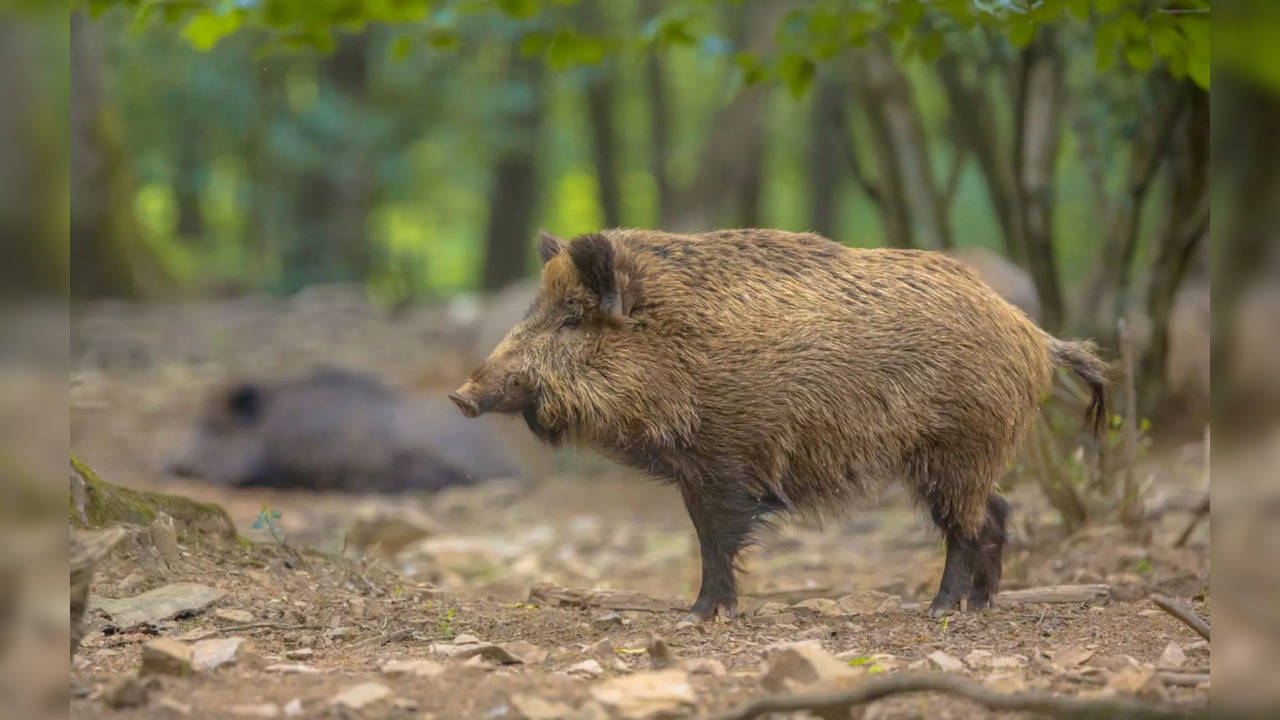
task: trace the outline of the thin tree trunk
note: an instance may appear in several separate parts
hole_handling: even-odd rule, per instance
[[[656,187],[656,221],[659,228],[667,228],[672,222],[673,194],[667,169],[670,143],[670,123],[668,115],[668,94],[664,74],[664,63],[660,53],[652,50],[647,54],[645,72],[650,128],[650,171]],[[657,0],[649,0],[646,4],[645,17],[651,17],[656,14],[660,4]]]
[[[141,290],[139,259],[136,254],[140,245],[139,230],[132,213],[134,182],[128,167],[117,116],[107,102],[102,71],[104,60],[99,28],[82,9],[71,13],[70,26],[70,214],[71,289],[73,297],[136,296]]]
[[[585,99],[589,126],[592,136],[598,193],[605,227],[618,227],[622,226],[618,149],[615,132],[614,109],[614,90],[618,81],[615,62],[610,58],[591,68],[585,91]],[[605,25],[599,5],[589,2],[579,5],[582,23],[588,32],[601,32]]]
[[[1166,391],[1170,320],[1176,297],[1199,246],[1208,233],[1209,213],[1209,144],[1210,118],[1208,93],[1187,85],[1182,89],[1189,97],[1177,131],[1177,154],[1171,158],[1173,181],[1170,203],[1170,215],[1159,238],[1146,299],[1147,311],[1151,324],[1151,334],[1139,367],[1139,379],[1144,411],[1151,413],[1163,402]]]
[[[178,146],[175,154],[176,172],[175,190],[177,211],[177,224],[176,231],[179,237],[192,241],[200,241],[204,233],[204,224],[200,201],[202,183],[200,177],[203,167],[201,153],[199,148],[201,129],[197,123],[190,123],[179,129]]]
[[[1054,178],[1061,130],[1060,120],[1063,110],[1063,62],[1054,32],[1043,28],[1037,39],[1023,51],[1020,61],[1015,105],[1019,113],[1015,124],[1017,131],[1014,159],[1018,174],[1018,199],[1022,207],[1023,237],[1027,267],[1035,284],[1041,305],[1041,324],[1052,333],[1061,328],[1065,319],[1063,298],[1060,286],[1053,240],[1052,215],[1055,202]]]
[[[907,79],[894,64],[887,41],[881,38],[872,42],[859,56],[856,66],[857,85],[871,129],[880,172],[887,244],[938,250],[949,249],[952,245],[951,231],[932,172],[928,144],[919,110],[914,101]]]
[[[489,200],[485,263],[482,281],[483,288],[490,291],[497,290],[525,276],[534,231],[533,224],[538,196],[536,153],[542,120],[544,97],[543,64],[541,60],[521,57],[514,52],[509,62],[508,81],[521,83],[529,88],[534,101],[510,113],[504,120],[508,143],[495,162]]]
[[[826,237],[833,237],[835,231],[838,187],[841,178],[839,160],[835,150],[841,142],[839,135],[847,131],[838,125],[838,120],[841,116],[839,106],[842,100],[841,86],[829,78],[818,83],[811,111],[811,127],[808,157],[810,209],[809,218],[809,229]]]

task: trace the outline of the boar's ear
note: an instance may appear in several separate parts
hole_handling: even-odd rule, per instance
[[[636,303],[640,284],[631,276],[629,263],[623,262],[623,258],[619,257],[609,239],[597,232],[575,238],[568,246],[569,254],[585,286],[600,299],[600,305],[603,310],[622,316],[629,315]]]
[[[564,246],[564,242],[558,237],[550,233],[544,229],[540,229],[538,235],[538,251],[541,263],[545,265],[549,260],[561,252]]]
[[[227,395],[227,409],[233,418],[247,425],[255,423],[259,418],[263,409],[264,397],[261,388],[251,383],[244,383],[233,388]]]

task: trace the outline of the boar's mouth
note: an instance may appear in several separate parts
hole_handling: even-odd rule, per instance
[[[541,393],[537,393],[526,407],[522,410],[521,414],[529,429],[538,440],[553,446],[558,446],[564,437],[562,429],[545,426],[539,419],[539,411],[542,404]]]

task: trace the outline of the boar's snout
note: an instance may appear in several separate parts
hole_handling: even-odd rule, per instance
[[[481,411],[479,405],[471,388],[471,382],[452,392],[448,396],[451,401],[457,406],[466,417],[470,418],[474,418],[480,415]]]

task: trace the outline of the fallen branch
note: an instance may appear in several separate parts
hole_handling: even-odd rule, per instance
[[[1150,598],[1155,604],[1193,629],[1207,641],[1210,640],[1210,626],[1192,610],[1163,595],[1153,594]]]
[[[1194,511],[1193,516],[1172,547],[1179,548],[1184,546],[1195,529],[1210,513],[1210,498],[1206,496],[1204,500],[1200,503]]]
[[[1123,698],[1082,698],[1034,693],[998,693],[961,676],[940,674],[902,674],[870,680],[856,688],[846,692],[803,695],[778,695],[765,697],[713,716],[707,720],[748,720],[768,713],[804,711],[824,717],[846,717],[853,707],[894,695],[913,692],[940,692],[960,696],[994,711],[1034,713],[1055,718],[1086,719],[1124,718],[1149,720],[1200,717],[1206,714],[1203,709],[1192,710],[1161,704],[1149,704]]]
[[[318,625],[300,624],[294,625],[266,622],[259,622],[239,625],[220,627],[215,629],[211,629],[211,634],[217,634],[256,629],[269,629],[289,631],[306,630],[317,630],[324,629]]]

